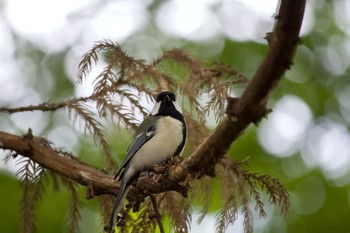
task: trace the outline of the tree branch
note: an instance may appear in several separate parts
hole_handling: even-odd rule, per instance
[[[5,112],[11,114],[20,112],[31,111],[40,111],[44,112],[49,111],[54,111],[62,108],[66,108],[66,107],[78,102],[85,102],[93,98],[92,97],[92,96],[88,97],[82,97],[75,99],[73,99],[66,101],[55,103],[51,103],[47,102],[41,103],[37,105],[33,105],[22,107],[18,107],[10,108],[2,107],[0,108],[0,112]]]
[[[199,146],[195,152],[184,163],[185,168],[201,175],[205,174],[210,175],[220,158],[222,158],[232,144],[247,127],[251,123],[258,123],[268,112],[265,106],[269,95],[274,89],[282,77],[286,70],[290,68],[299,40],[299,35],[306,3],[305,0],[296,1],[292,0],[282,0],[276,22],[273,32],[268,34],[269,50],[266,56],[240,99],[236,99],[232,98],[228,100],[227,115],[221,124],[216,129],[212,135]]]
[[[0,148],[12,150],[21,155],[29,158],[43,167],[73,180],[84,186],[88,186],[93,189],[93,193],[89,190],[92,196],[102,194],[114,194],[120,186],[113,180],[113,177],[99,170],[67,157],[60,156],[59,154],[50,148],[46,147],[38,142],[35,137],[33,137],[30,129],[27,134],[23,136],[23,137],[9,134],[4,132],[0,132]]]
[[[214,176],[215,166],[218,162],[227,152],[232,143],[238,138],[250,123],[256,123],[262,119],[268,112],[265,106],[269,95],[275,88],[284,73],[290,66],[299,41],[299,34],[304,12],[305,4],[305,0],[296,1],[294,0],[282,0],[277,19],[273,32],[268,35],[269,49],[268,53],[240,99],[228,99],[227,115],[222,122],[216,129],[196,150],[189,158],[176,165],[171,167],[157,182],[147,176],[140,178],[136,185],[136,192],[141,194],[158,193],[166,191],[173,190],[180,192],[185,196],[187,191],[186,186],[179,185],[180,182],[186,184],[194,178],[199,178],[205,175]],[[31,159],[42,166],[52,171],[67,177],[85,186],[89,186],[89,196],[116,193],[119,186],[112,177],[99,170],[66,157],[61,156],[53,150],[38,143],[30,133],[22,137],[0,132],[0,148],[12,150]]]

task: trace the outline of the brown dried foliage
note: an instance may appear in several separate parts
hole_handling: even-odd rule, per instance
[[[224,115],[226,99],[234,85],[246,82],[246,78],[230,67],[218,62],[210,64],[205,64],[182,50],[174,49],[165,52],[149,64],[142,60],[136,59],[126,54],[119,45],[106,40],[95,43],[94,47],[84,55],[80,63],[77,80],[79,84],[88,78],[93,65],[97,63],[102,53],[107,64],[104,70],[95,78],[93,92],[90,96],[71,99],[58,103],[47,102],[34,106],[15,108],[1,108],[0,111],[11,113],[26,111],[55,111],[59,109],[67,109],[71,112],[74,119],[79,118],[84,124],[86,129],[94,138],[94,142],[101,147],[106,159],[106,170],[112,173],[118,167],[112,157],[112,152],[107,140],[107,136],[100,119],[104,118],[122,125],[131,130],[135,130],[138,124],[136,114],[148,115],[148,110],[139,103],[140,98],[145,98],[150,101],[154,100],[154,95],[160,91],[165,89],[176,92],[183,106],[189,134],[188,147],[191,152],[208,136],[209,130],[204,126],[209,112],[213,112],[217,120],[223,119]],[[253,221],[252,212],[249,205],[253,200],[256,204],[255,209],[261,217],[265,217],[264,204],[260,195],[263,189],[269,197],[269,203],[280,205],[282,212],[289,212],[289,202],[288,193],[278,181],[270,176],[261,174],[256,174],[242,168],[241,164],[226,158],[220,164],[221,177],[223,184],[222,197],[224,201],[223,208],[217,213],[217,232],[224,232],[228,225],[234,222],[240,212],[244,215],[245,232],[252,232]],[[169,217],[171,226],[174,232],[188,232],[192,217],[190,201],[179,194],[172,191],[156,195],[156,205],[152,205],[150,199],[146,198],[136,216],[127,212],[120,226],[120,232],[127,232],[154,231],[158,213]],[[42,196],[43,188],[41,176],[46,171],[29,159],[23,159],[23,164],[19,173],[22,179],[24,193],[22,203],[23,232],[35,232],[35,216],[33,212],[35,206]],[[71,196],[67,218],[69,232],[77,232],[80,215],[81,202],[77,194],[77,188],[72,180],[49,172],[53,186],[58,191],[62,185],[70,192]],[[198,221],[200,223],[210,209],[212,188],[209,178],[205,178],[199,181],[198,189],[195,191],[203,206]],[[161,65],[168,62],[172,62],[186,69],[187,73],[186,77],[178,80],[173,79]],[[103,223],[107,220],[113,200],[112,196],[102,195],[101,200]],[[75,158],[69,154],[53,148],[50,142],[41,137],[39,143],[56,151],[61,155]],[[201,98],[206,95],[208,101],[201,105]],[[97,110],[92,110],[91,105]]]

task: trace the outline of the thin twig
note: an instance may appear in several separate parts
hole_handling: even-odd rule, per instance
[[[161,215],[159,211],[157,203],[155,199],[154,195],[150,195],[150,198],[155,212],[155,216],[161,233],[165,233],[165,231],[162,223],[161,216]]]
[[[6,107],[0,107],[0,112],[5,112],[11,114],[20,112],[35,111],[40,111],[44,112],[51,111],[55,111],[59,109],[64,108],[74,103],[81,102],[85,102],[90,99],[92,99],[92,95],[88,97],[83,97],[71,99],[71,100],[54,103],[46,102],[41,103],[37,105],[32,105],[20,107],[12,107],[14,108]]]

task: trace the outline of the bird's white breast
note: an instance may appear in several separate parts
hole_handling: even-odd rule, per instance
[[[165,161],[171,157],[181,143],[183,139],[183,135],[182,128],[183,124],[179,121],[168,116],[159,119],[156,124],[156,131],[155,135],[138,150],[132,159],[130,164],[133,171],[141,170],[147,167],[150,167],[155,164]]]

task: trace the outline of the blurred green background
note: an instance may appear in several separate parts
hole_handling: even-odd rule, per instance
[[[204,61],[221,60],[250,78],[260,63],[267,50],[266,41],[262,40],[266,33],[272,30],[277,1],[200,0],[192,1],[172,0],[168,1],[136,0],[97,1],[87,0],[72,1],[16,0],[3,0],[0,5],[0,106],[24,106],[49,100],[58,101],[73,97],[87,96],[91,93],[93,77],[100,73],[103,63],[99,64],[93,69],[90,79],[82,85],[76,85],[75,78],[80,57],[98,40],[109,39],[119,43],[130,55],[150,61],[159,55],[162,50],[177,47],[185,49]],[[350,232],[350,136],[349,132],[350,118],[350,1],[342,0],[335,1],[309,0],[307,4],[301,36],[302,42],[298,49],[292,69],[287,73],[268,103],[274,111],[257,127],[251,125],[230,150],[230,155],[237,160],[248,159],[251,170],[277,176],[290,192],[292,203],[292,211],[287,217],[281,216],[278,207],[267,205],[268,218],[264,219],[255,218],[254,232],[302,232]],[[0,130],[21,135],[31,126],[35,135],[43,135],[60,147],[79,155],[80,159],[96,167],[103,167],[103,157],[99,149],[94,145],[90,136],[84,134],[78,122],[73,123],[67,112],[63,110],[52,113],[30,112],[8,115],[0,112]],[[18,232],[21,194],[20,182],[16,176],[16,159],[8,163],[0,162],[0,232]],[[55,192],[48,182],[46,192],[36,211],[38,232],[65,232],[65,226],[69,195],[66,191]],[[97,232],[101,230],[98,200],[85,200],[84,186],[79,192],[84,203],[80,232]],[[122,158],[131,138],[126,130],[108,130],[109,141],[119,162]],[[212,211],[199,226],[194,215],[191,232],[215,232],[215,213],[220,207],[219,195],[214,195]],[[242,218],[238,217],[236,223],[225,232],[243,232]],[[242,85],[233,90],[232,95],[239,96],[243,90]],[[208,126],[213,128],[217,123],[209,119]],[[0,150],[0,159],[4,158],[6,152]],[[193,207],[194,213],[201,208]]]

